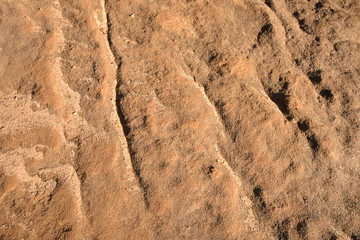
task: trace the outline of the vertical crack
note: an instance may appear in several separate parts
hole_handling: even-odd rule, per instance
[[[297,123],[297,125],[300,131],[304,133],[307,139],[309,146],[311,149],[313,153],[313,157],[315,158],[320,146],[319,142],[316,136],[311,130],[309,126],[309,122],[306,120],[299,120]]]
[[[109,16],[109,14],[107,10],[108,6],[108,0],[105,0],[104,9],[106,17],[107,33],[107,43],[112,54],[115,60],[117,68],[116,71],[116,88],[115,86],[116,100],[115,98],[117,114],[125,137],[126,142],[124,143],[126,146],[133,170],[138,180],[141,189],[142,189],[144,201],[146,208],[149,208],[148,191],[148,184],[144,180],[141,175],[141,171],[139,162],[135,160],[134,155],[134,151],[132,150],[131,143],[129,135],[131,129],[130,128],[127,121],[123,110],[121,106],[121,102],[124,97],[123,93],[119,90],[122,84],[121,74],[122,58],[117,52],[112,40],[111,22]]]

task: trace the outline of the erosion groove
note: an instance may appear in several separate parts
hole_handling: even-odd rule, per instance
[[[115,102],[118,116],[126,141],[126,147],[128,151],[128,155],[129,155],[133,170],[138,180],[141,189],[142,189],[145,206],[148,208],[149,206],[147,186],[142,177],[141,176],[140,164],[137,161],[134,156],[134,152],[131,149],[131,141],[129,135],[130,129],[126,120],[126,117],[121,107],[121,102],[124,97],[120,90],[122,84],[121,75],[121,69],[122,61],[121,57],[117,53],[115,47],[112,42],[111,33],[111,23],[109,17],[109,13],[106,11],[108,0],[105,3],[104,7],[106,14],[107,35],[107,39],[108,45],[116,62],[117,67],[116,70],[116,89],[115,87],[116,97]]]
[[[200,90],[201,94],[205,100],[205,101],[212,111],[213,115],[215,116],[216,122],[217,124],[222,137],[226,139],[227,134],[226,133],[226,129],[223,123],[223,116],[221,116],[218,112],[217,107],[210,101],[208,96],[207,95],[204,87],[200,84],[196,82],[196,78],[194,77],[192,82],[192,78],[188,75],[188,79],[193,83],[196,88]],[[233,170],[230,164],[224,158],[220,152],[218,145],[216,143],[215,148],[215,150],[217,154],[217,157],[218,161],[222,163],[241,191],[245,190],[244,189],[244,188],[239,177]],[[241,198],[245,203],[248,212],[247,223],[249,227],[254,229],[255,231],[259,231],[259,226],[251,208],[252,207],[252,203],[250,199],[246,196],[242,196]]]

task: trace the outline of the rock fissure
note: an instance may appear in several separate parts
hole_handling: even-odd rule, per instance
[[[111,32],[111,24],[109,16],[109,12],[106,10],[108,1],[106,0],[104,4],[104,10],[106,15],[107,37],[107,43],[112,54],[115,60],[117,68],[116,69],[116,84],[115,89],[116,97],[115,101],[117,113],[122,130],[126,141],[122,144],[126,147],[127,151],[126,155],[127,155],[131,163],[134,173],[138,180],[139,185],[143,193],[143,197],[145,205],[148,209],[149,206],[148,191],[147,192],[148,187],[141,175],[140,164],[135,160],[134,153],[131,148],[131,143],[129,135],[130,131],[126,118],[125,114],[121,107],[121,102],[124,96],[120,91],[120,87],[122,83],[121,75],[121,71],[122,59],[117,53],[112,41]]]

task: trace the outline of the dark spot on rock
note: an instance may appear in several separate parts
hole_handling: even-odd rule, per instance
[[[278,93],[274,93],[270,94],[270,98],[279,108],[281,112],[285,115],[289,115],[290,111],[288,104],[289,104],[288,96],[284,93],[280,92]]]
[[[329,240],[336,240],[337,238],[337,236],[333,234],[332,233]]]
[[[31,93],[33,97],[35,95],[40,91],[41,87],[41,85],[40,87],[37,83],[35,83],[32,88],[32,89]]]
[[[261,186],[256,186],[253,190],[254,196],[257,197],[261,197],[262,195],[262,190]]]
[[[270,8],[273,9],[273,4],[271,0],[265,0],[265,4]]]
[[[293,13],[293,16],[298,19],[299,17],[299,13],[297,11]]]
[[[263,216],[267,214],[266,204],[263,198],[263,194],[261,186],[257,185],[253,190],[254,198],[254,202],[253,200],[254,207],[257,213],[261,216]]]
[[[290,222],[287,218],[280,223],[278,221],[273,227],[276,233],[278,239],[281,240],[287,240],[289,239],[289,235],[288,230]]]
[[[333,95],[331,91],[332,90],[326,89],[324,89],[320,91],[320,95],[328,101],[332,102],[330,101],[332,101],[334,96]]]
[[[323,7],[323,3],[321,2],[317,2],[315,5],[316,10],[318,10]]]
[[[316,139],[315,135],[309,135],[311,136],[307,136],[307,139],[310,147],[315,154],[317,152],[319,148],[319,144],[317,139]]]
[[[356,236],[353,234],[352,233],[351,238],[353,240],[360,240],[360,235]]]
[[[305,19],[300,19],[296,18],[298,19],[299,28],[303,31],[308,34],[311,34],[310,27],[309,29],[308,23],[307,25]]]
[[[215,226],[218,226],[222,223],[223,219],[221,215],[219,214],[218,216],[217,214]]]
[[[302,132],[306,132],[309,128],[309,125],[307,121],[298,121],[297,123],[298,127]]]
[[[216,58],[218,55],[217,53],[213,53],[213,55],[212,53],[208,61],[209,64],[213,62]]]
[[[277,92],[274,92],[271,88],[267,90],[269,98],[275,103],[283,114],[286,119],[291,120],[293,119],[293,117],[290,113],[289,102],[289,95],[286,94],[286,92],[288,88],[288,82],[284,82],[282,85],[281,89]],[[280,77],[278,82],[282,82],[283,80],[284,79]]]
[[[162,170],[166,168],[168,164],[164,161],[161,161],[159,164],[159,169]]]
[[[296,227],[296,230],[299,236],[304,239],[306,237],[307,233],[307,224],[305,220],[304,220],[300,222],[299,222]]]
[[[212,174],[215,172],[215,167],[213,166],[209,166],[207,170],[207,174],[211,175]]]
[[[61,229],[60,229],[56,237],[54,238],[57,239],[66,239],[70,236],[68,236],[71,231],[72,231],[72,227],[65,227]]]
[[[257,39],[259,43],[260,41],[262,37],[262,36],[267,35],[270,33],[271,33],[272,29],[272,25],[270,24],[265,24],[261,29],[259,33],[258,34]]]
[[[322,79],[321,74],[321,70],[314,70],[316,71],[308,72],[308,74],[307,74],[310,80],[313,84],[317,84],[321,83]]]

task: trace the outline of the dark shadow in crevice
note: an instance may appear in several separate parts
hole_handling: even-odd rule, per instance
[[[309,130],[309,123],[306,121],[298,121],[297,124],[298,127],[301,132],[307,132],[305,131]]]
[[[290,113],[289,104],[288,95],[284,94],[286,93],[278,92],[280,93],[273,93],[269,95],[270,99],[276,104],[282,113],[286,116],[288,116]]]
[[[312,135],[308,135],[307,138],[309,145],[315,155],[317,153],[319,149],[319,145],[318,141],[315,136],[314,134]]]
[[[310,80],[313,84],[320,84],[322,81],[321,72],[323,71],[319,70],[315,70],[315,71],[308,72],[307,74]]]
[[[286,82],[284,82],[280,91],[278,92],[273,92],[272,88],[268,90],[268,94],[270,99],[276,104],[282,113],[285,117],[285,118],[289,120],[289,121],[293,119],[289,106],[289,95],[286,94],[286,91],[288,87],[288,83]]]
[[[330,240],[337,240],[338,238],[335,234],[331,234],[331,235],[329,239]]]
[[[260,44],[261,39],[263,35],[267,35],[271,33],[272,31],[272,25],[268,23],[269,24],[266,24],[263,26],[258,34],[257,39],[257,40]]]
[[[145,206],[147,208],[149,208],[149,190],[148,192],[149,185],[146,183],[141,175],[141,162],[136,159],[134,152],[132,148],[131,140],[129,136],[131,130],[127,121],[123,110],[121,106],[121,103],[125,96],[120,90],[122,83],[121,74],[122,58],[117,52],[112,40],[112,31],[111,33],[112,26],[110,20],[108,12],[106,16],[108,30],[107,35],[107,39],[109,47],[115,59],[117,65],[116,78],[117,83],[115,88],[116,96],[115,102],[116,106],[117,114],[119,118],[127,144],[128,149],[132,166],[136,177],[137,177],[139,183],[139,187],[142,189]],[[108,1],[105,1],[105,8],[107,8]]]
[[[327,101],[332,102],[334,97],[331,91],[332,90],[326,89],[324,89],[320,91],[320,95],[327,100]]]
[[[315,11],[317,12],[324,6],[322,2],[317,2],[315,5]]]
[[[354,234],[351,235],[351,240],[360,240],[360,235],[357,235],[357,236]]]
[[[122,110],[121,109],[121,101],[123,98],[124,97],[122,93],[119,92],[120,81],[118,81],[116,89],[116,107],[118,116],[123,129],[124,134],[126,138],[127,138],[130,132],[130,127],[129,127],[124,114]]]
[[[301,221],[296,225],[296,230],[301,240],[302,239],[307,239],[307,224],[305,220]]]
[[[270,9],[274,10],[273,5],[273,4],[272,0],[265,0],[265,2],[264,2]]]
[[[307,139],[309,146],[313,152],[314,158],[317,153],[319,149],[320,145],[314,133],[310,130],[309,123],[307,120],[299,120],[297,123],[297,125],[300,131],[304,133]]]
[[[289,235],[288,228],[289,228],[290,222],[287,218],[280,223],[280,222],[275,223],[275,226],[274,224],[273,228],[277,237],[277,239],[282,240],[287,240],[289,239]]]
[[[301,30],[308,34],[310,34],[310,29],[309,27],[306,23],[305,19],[299,19],[298,22],[299,26]]]
[[[293,11],[293,16],[297,19],[299,19],[299,14],[296,10],[294,13]]]
[[[267,206],[263,198],[263,194],[261,186],[257,185],[253,190],[254,198],[254,202],[253,200],[254,207],[259,216],[262,217],[266,216],[268,211],[267,210]]]

